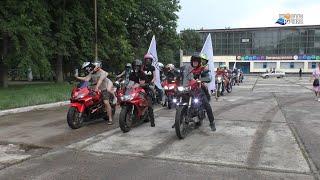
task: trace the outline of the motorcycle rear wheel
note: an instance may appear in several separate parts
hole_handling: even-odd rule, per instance
[[[176,112],[175,119],[175,128],[176,134],[179,139],[184,139],[186,137],[187,133],[188,125],[185,120],[187,115],[187,107],[185,106],[180,106],[182,107],[178,107]]]

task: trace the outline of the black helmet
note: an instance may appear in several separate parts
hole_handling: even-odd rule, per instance
[[[206,55],[202,53],[194,53],[191,58],[191,65],[193,68],[193,61],[197,61],[198,63],[198,67],[202,65],[202,64],[206,64],[208,63],[208,59]]]
[[[194,69],[196,67],[193,66],[193,62],[196,61],[198,62],[198,66],[197,66],[198,68],[201,64],[201,60],[200,53],[194,53],[191,57],[191,65]]]
[[[133,61],[132,66],[132,67],[135,72],[139,72],[137,71],[141,70],[142,65],[142,61],[138,59],[137,59]]]

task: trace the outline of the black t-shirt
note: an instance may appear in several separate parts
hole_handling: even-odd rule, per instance
[[[145,78],[146,82],[146,83],[150,83],[152,81],[154,72],[155,71],[155,67],[153,66],[147,66],[143,68],[143,72],[145,75],[146,80]]]
[[[174,79],[176,76],[176,75],[175,71],[170,71],[166,73],[166,79],[169,81],[174,81]]]
[[[140,80],[146,80],[146,76],[145,76],[144,72],[140,71],[138,72],[134,72],[130,73],[129,80],[135,82],[135,83],[139,83]]]

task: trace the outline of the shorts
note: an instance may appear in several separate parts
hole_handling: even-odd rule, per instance
[[[113,96],[111,93],[106,90],[102,90],[101,94],[102,92],[102,99],[104,100],[108,100],[106,101],[112,100]]]

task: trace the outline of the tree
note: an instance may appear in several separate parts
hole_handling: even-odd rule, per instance
[[[3,87],[7,87],[7,72],[8,68],[17,68],[26,71],[30,66],[34,73],[39,75],[46,76],[50,70],[50,65],[48,59],[48,53],[45,42],[45,36],[49,30],[49,23],[50,18],[47,12],[43,1],[37,0],[30,1],[8,0],[4,0],[0,2],[1,11],[0,16],[0,31],[2,35],[2,45],[0,69],[1,69],[1,84]]]
[[[184,31],[180,34],[180,36],[182,43],[182,48],[181,48],[185,53],[190,55],[194,53],[194,52],[198,52],[201,51],[202,45],[202,40],[200,34],[194,30],[189,29]]]
[[[179,1],[175,0],[135,0],[136,6],[137,7],[132,13],[127,22],[127,28],[130,33],[129,39],[134,49],[135,54],[135,58],[139,58],[143,57],[143,54],[146,53],[148,47],[151,39],[154,34],[157,40],[158,55],[159,61],[165,62],[173,62],[175,57],[175,52],[179,50],[179,39],[176,32],[177,22],[178,16],[175,14],[180,10]]]

